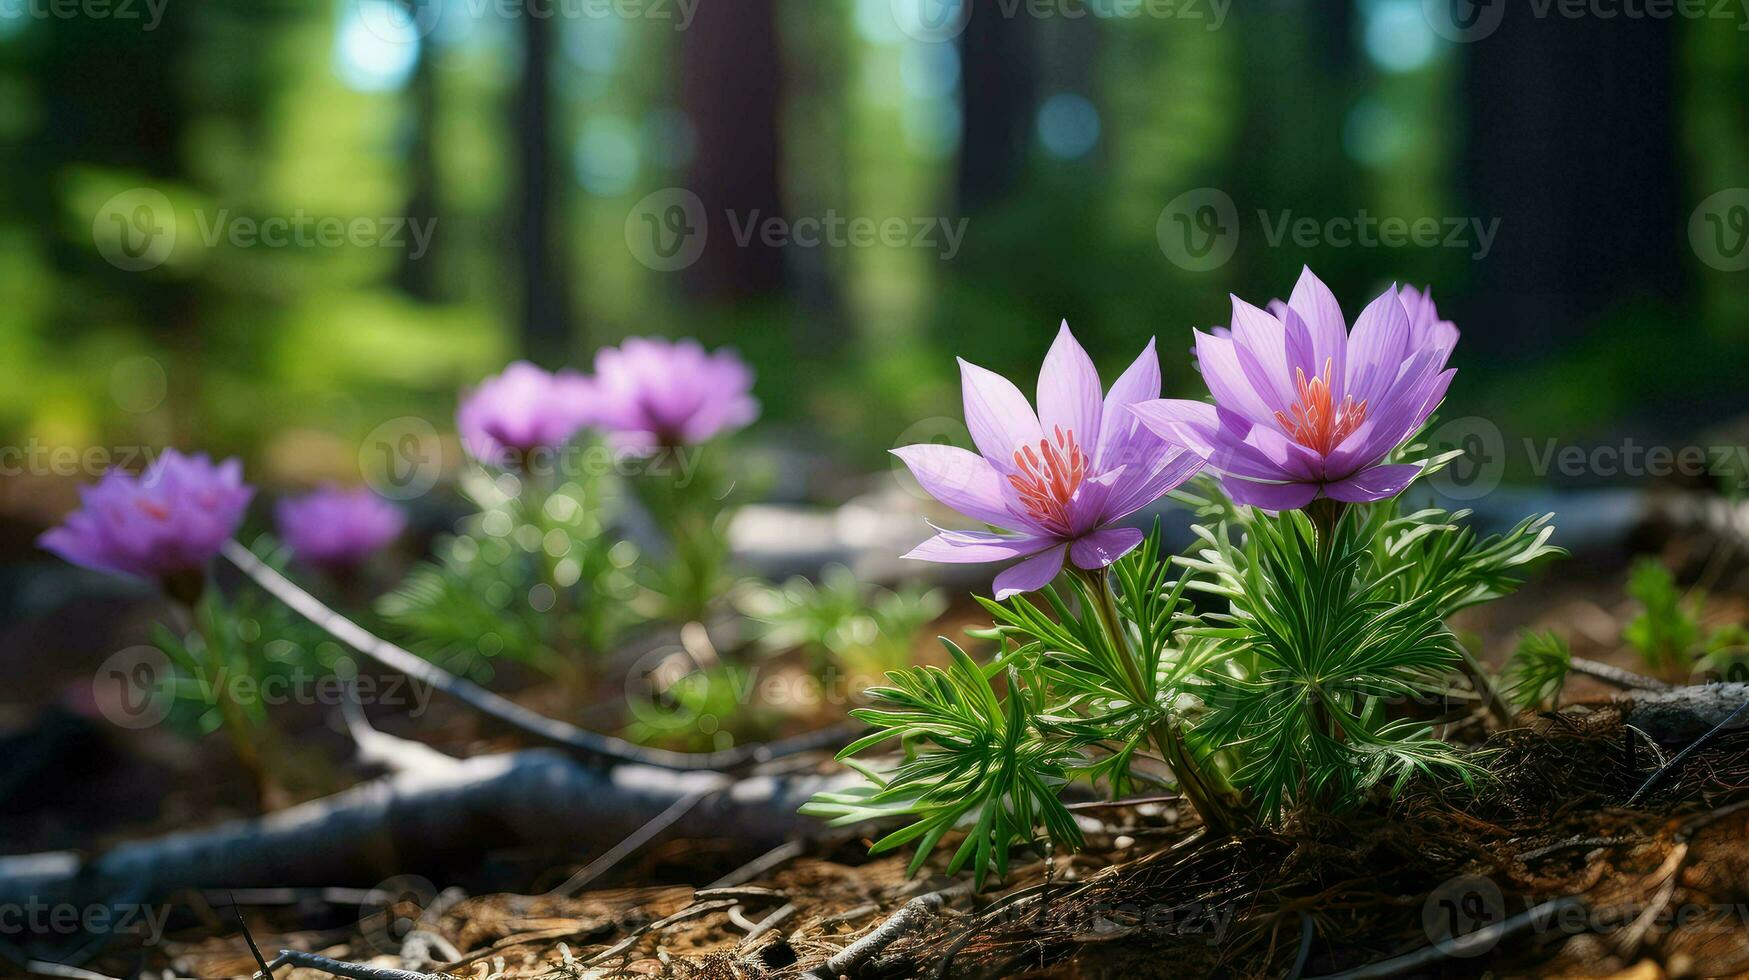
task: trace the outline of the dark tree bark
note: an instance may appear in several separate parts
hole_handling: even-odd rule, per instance
[[[997,3],[976,3],[960,39],[963,123],[957,182],[959,212],[972,213],[1004,196],[1019,178],[1024,168],[1036,104],[1033,17],[1005,15]]]
[[[432,59],[432,46],[428,37],[421,46],[409,84],[412,134],[407,170],[409,186],[404,212],[410,221],[422,223],[433,222],[432,227],[437,230],[438,178],[434,141],[437,118],[437,94]],[[416,299],[429,302],[438,300],[442,294],[437,254],[442,235],[438,229],[423,252],[416,259],[412,249],[403,250],[397,280],[401,288]]]
[[[780,58],[773,0],[701,3],[682,43],[682,103],[697,133],[697,152],[688,184],[702,201],[709,220],[709,232],[701,258],[685,273],[692,293],[707,301],[729,301],[778,293],[785,282],[782,251],[764,244],[756,232],[744,247],[737,241],[726,213],[733,212],[737,221],[763,220],[782,214],[779,169]]]
[[[1675,294],[1680,286],[1680,238],[1685,232],[1676,195],[1673,30],[1668,20],[1532,17],[1528,8],[1512,4],[1494,34],[1463,46],[1470,215],[1502,221],[1491,255],[1477,264],[1473,308],[1455,310],[1468,342],[1496,354],[1552,349],[1582,331],[1584,320],[1629,294]]]
[[[555,166],[552,69],[556,25],[552,16],[535,16],[525,10],[520,19],[523,48],[522,72],[515,110],[515,135],[517,147],[517,177],[521,193],[516,211],[516,240],[522,263],[520,289],[522,334],[526,353],[537,361],[552,363],[565,360],[581,340],[574,330],[567,284],[562,214],[564,195],[558,190],[564,186]]]

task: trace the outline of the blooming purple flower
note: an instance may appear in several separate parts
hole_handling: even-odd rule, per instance
[[[344,490],[328,485],[301,497],[281,500],[276,509],[276,520],[281,536],[300,560],[326,568],[344,568],[355,566],[398,537],[405,527],[406,520],[402,510],[366,488]]]
[[[41,547],[75,564],[107,572],[159,579],[202,569],[234,533],[255,490],[242,481],[241,461],[233,458],[216,465],[204,454],[187,456],[168,448],[140,475],[111,470],[95,485],[81,488],[81,507],[67,516],[64,523],[39,537]]]
[[[1421,471],[1418,465],[1384,463],[1388,455],[1424,424],[1443,397],[1454,372],[1444,367],[1457,337],[1456,327],[1439,319],[1429,296],[1412,289],[1389,289],[1362,312],[1350,334],[1331,290],[1306,268],[1288,303],[1276,303],[1268,313],[1234,297],[1231,336],[1196,333],[1198,362],[1215,403],[1171,399],[1151,401],[1133,408],[1148,428],[1207,457],[1235,501],[1273,511],[1301,508],[1320,495],[1351,503],[1380,500],[1399,493]]]
[[[941,530],[905,557],[941,562],[969,563],[1025,558],[995,577],[998,599],[1041,588],[1057,576],[1066,557],[1082,570],[1109,565],[1144,540],[1141,530],[1113,525],[1183,483],[1202,468],[1204,460],[1142,427],[1128,409],[1160,395],[1161,377],[1153,340],[1105,395],[1093,363],[1064,323],[1040,370],[1036,414],[1024,395],[1008,380],[961,359],[965,418],[978,453],[939,444],[912,445],[895,450],[927,493],[956,511],[1011,533]]]
[[[595,366],[602,413],[600,421],[621,445],[649,449],[699,443],[747,425],[759,416],[759,403],[750,395],[754,373],[734,351],[725,348],[709,353],[695,340],[670,341],[662,338],[629,338],[618,348],[604,348],[597,352]]]
[[[506,466],[518,455],[564,445],[595,418],[595,386],[591,380],[573,371],[549,372],[527,361],[517,361],[465,394],[457,413],[457,426],[468,453],[478,460]]]

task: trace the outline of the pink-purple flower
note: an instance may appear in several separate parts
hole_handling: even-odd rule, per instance
[[[299,560],[324,568],[343,569],[358,565],[398,537],[405,528],[406,518],[401,509],[366,488],[346,490],[327,485],[303,496],[281,500],[276,508],[276,521],[281,537]]]
[[[1140,530],[1115,524],[1174,489],[1202,469],[1203,459],[1139,425],[1130,407],[1160,396],[1161,376],[1153,341],[1105,394],[1095,366],[1064,323],[1045,360],[1038,380],[1037,411],[1011,382],[961,359],[965,418],[978,453],[940,444],[912,445],[895,450],[927,493],[960,513],[1006,532],[940,530],[905,557],[941,562],[976,563],[1023,559],[995,577],[997,599],[1042,588],[1058,575],[1066,559],[1089,571],[1109,565],[1144,540]]]
[[[759,416],[759,404],[751,395],[754,373],[733,350],[721,349],[709,353],[695,340],[670,341],[663,338],[628,338],[621,346],[597,351],[595,381],[601,412],[599,420],[620,445],[645,449],[695,444],[746,426]]]
[[[1273,511],[1301,508],[1320,495],[1346,502],[1374,501],[1400,493],[1421,470],[1417,464],[1386,462],[1391,453],[1422,426],[1440,402],[1454,373],[1445,366],[1458,335],[1455,326],[1439,319],[1429,295],[1410,289],[1390,288],[1363,310],[1350,333],[1332,292],[1307,268],[1287,303],[1273,303],[1269,313],[1234,297],[1230,335],[1196,332],[1196,358],[1215,403],[1173,399],[1150,401],[1133,409],[1150,429],[1205,456],[1235,501]]]
[[[168,448],[140,475],[111,470],[96,485],[81,487],[81,507],[39,538],[40,546],[74,564],[106,572],[160,579],[201,570],[235,532],[255,490],[243,482],[241,462],[233,458],[216,465],[205,454],[185,455]]]
[[[534,451],[555,449],[568,443],[581,429],[595,421],[597,398],[593,381],[573,371],[549,372],[527,361],[517,361],[465,394],[457,412],[457,426],[466,449],[475,459],[503,467],[515,464],[518,458]]]

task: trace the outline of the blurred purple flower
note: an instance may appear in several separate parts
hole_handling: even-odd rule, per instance
[[[662,338],[628,338],[619,348],[602,348],[595,357],[595,379],[602,408],[600,422],[624,446],[647,449],[699,443],[747,425],[759,415],[759,404],[751,395],[753,372],[732,349],[708,352],[695,340],[670,341]]]
[[[457,426],[466,449],[476,460],[501,466],[514,465],[517,457],[537,450],[552,449],[565,445],[584,427],[595,421],[596,393],[593,381],[573,371],[549,372],[527,361],[517,361],[465,394],[457,412]]]
[[[67,516],[64,523],[39,537],[40,546],[74,564],[106,572],[160,579],[201,570],[238,527],[255,489],[243,483],[241,462],[234,458],[215,465],[205,453],[187,456],[168,448],[140,475],[111,470],[95,485],[81,488],[81,507]]]
[[[1439,319],[1429,297],[1414,290],[1389,289],[1362,312],[1350,334],[1332,292],[1306,268],[1288,303],[1275,302],[1268,313],[1234,297],[1231,336],[1197,333],[1197,357],[1215,403],[1171,399],[1151,401],[1133,409],[1150,429],[1207,457],[1235,501],[1273,511],[1301,508],[1320,495],[1351,503],[1378,500],[1398,494],[1421,470],[1417,464],[1384,464],[1385,458],[1424,423],[1442,398],[1455,371],[1444,368],[1458,331]]]
[[[1153,341],[1105,394],[1093,363],[1064,323],[1040,371],[1036,414],[1024,395],[1008,380],[961,359],[965,417],[978,453],[934,443],[894,449],[927,493],[962,514],[1013,533],[941,530],[905,557],[940,562],[969,563],[1024,559],[995,577],[997,599],[1042,588],[1057,576],[1066,557],[1082,570],[1109,565],[1144,540],[1141,530],[1111,525],[1163,496],[1202,469],[1204,460],[1144,428],[1128,409],[1160,394],[1161,377]]]
[[[379,549],[395,540],[405,528],[406,520],[402,510],[365,487],[343,490],[329,484],[301,497],[283,499],[276,508],[276,522],[281,536],[299,560],[324,568],[343,569],[358,565]]]

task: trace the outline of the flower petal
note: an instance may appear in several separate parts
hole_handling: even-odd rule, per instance
[[[1287,359],[1285,328],[1279,319],[1232,295],[1232,334],[1242,366],[1253,387],[1273,411],[1288,411],[1295,400],[1296,394]]]
[[[1301,508],[1308,504],[1317,496],[1319,485],[1314,483],[1263,483],[1229,477],[1222,481],[1227,493],[1236,503],[1257,507],[1267,511],[1276,512]]]
[[[1353,503],[1362,503],[1380,500],[1396,495],[1408,486],[1421,471],[1421,467],[1413,464],[1393,464],[1373,467],[1359,472],[1344,480],[1328,484],[1324,488],[1325,494],[1333,499]]]
[[[1002,600],[1018,594],[1039,590],[1049,584],[1061,570],[1067,546],[1059,545],[1006,569],[997,576],[994,581],[995,599]]]
[[[1112,527],[1093,532],[1073,542],[1070,548],[1070,558],[1077,567],[1091,570],[1108,566],[1143,542],[1144,534],[1140,529],[1126,527]]]
[[[945,563],[980,563],[1006,560],[1034,554],[1053,543],[1052,539],[1029,536],[1017,537],[986,532],[941,530],[903,556],[904,558]]]
[[[1367,399],[1371,405],[1397,377],[1409,352],[1410,326],[1407,314],[1398,298],[1397,290],[1394,286],[1368,305],[1357,320],[1349,343],[1345,393],[1357,402]]]
[[[1192,451],[1163,443],[1159,454],[1148,469],[1132,469],[1134,475],[1128,477],[1106,502],[1104,520],[1109,521],[1119,520],[1153,503],[1200,472],[1206,464],[1205,459]]]
[[[1274,411],[1256,391],[1240,361],[1232,339],[1218,337],[1198,331],[1196,335],[1196,352],[1202,375],[1217,404],[1255,423],[1273,423]]]
[[[961,368],[965,418],[970,434],[981,453],[1001,473],[1014,473],[1013,454],[1020,446],[1033,444],[1042,439],[1039,423],[1031,405],[1012,382],[988,370],[969,363],[962,358],[959,362]]]
[[[1103,394],[1098,373],[1091,359],[1075,339],[1065,320],[1040,370],[1037,391],[1038,418],[1041,430],[1049,437],[1057,427],[1073,432],[1078,443],[1088,451],[1099,445]]]
[[[1101,471],[1130,461],[1132,445],[1138,433],[1145,431],[1140,420],[1129,411],[1130,407],[1160,397],[1161,376],[1154,338],[1150,338],[1144,350],[1112,386],[1103,403],[1098,444],[1094,454],[1094,470]]]
[[[1168,442],[1186,447],[1206,459],[1215,453],[1217,433],[1220,427],[1216,407],[1205,402],[1182,399],[1153,399],[1130,406],[1130,411],[1150,430]]]
[[[1346,377],[1347,327],[1341,309],[1332,292],[1308,267],[1304,268],[1287,304],[1304,320],[1310,333],[1313,362],[1317,375],[1322,376],[1324,363],[1329,360],[1333,365],[1331,383],[1334,397],[1340,400],[1344,392],[1338,388]],[[1314,375],[1314,371],[1307,371],[1308,378]]]
[[[893,454],[904,461],[922,488],[936,500],[958,512],[983,523],[1006,527],[1014,526],[1014,516],[1005,504],[1002,490],[1003,478],[985,458],[966,450],[939,444],[917,444],[892,450]]]

